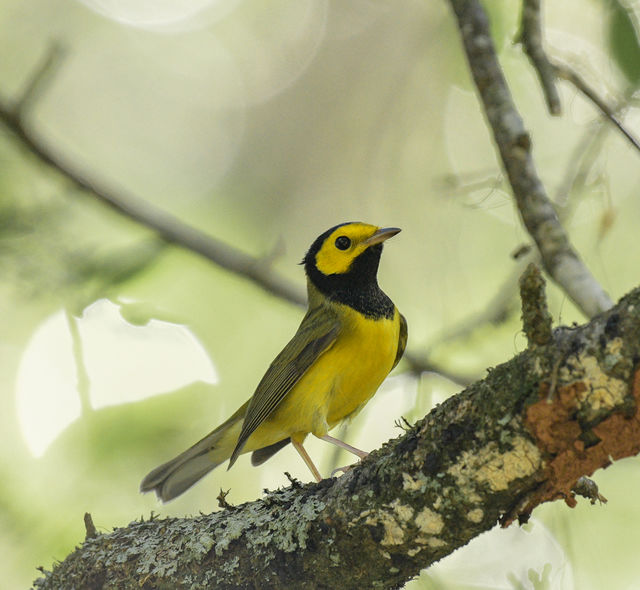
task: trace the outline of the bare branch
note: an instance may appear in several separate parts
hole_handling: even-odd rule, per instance
[[[604,119],[599,119],[586,128],[581,139],[576,145],[567,159],[568,164],[566,168],[565,174],[556,191],[554,202],[559,207],[561,219],[564,221],[576,206],[575,200],[571,199],[572,195],[584,189],[589,175],[593,169],[594,163],[601,152],[610,127],[604,124]]]
[[[615,460],[640,453],[640,369],[640,287],[613,308],[582,327],[555,329],[548,344],[537,345],[489,372],[487,377],[439,405],[405,434],[389,442],[338,479],[326,479],[318,484],[296,485],[267,494],[266,498],[194,518],[151,519],[89,539],[34,584],[41,590],[65,587],[137,589],[144,588],[273,588],[326,589],[397,588],[420,571],[501,521],[505,526],[514,520],[525,521],[536,506],[559,498],[574,506],[581,479]],[[547,402],[552,377],[555,381],[554,394]]]
[[[561,111],[561,105],[555,79],[560,78],[569,82],[581,93],[596,106],[607,119],[616,126],[623,135],[636,149],[640,150],[640,143],[635,137],[623,124],[616,114],[617,108],[613,108],[598,94],[596,90],[569,65],[550,60],[543,49],[543,38],[541,8],[541,0],[523,0],[521,23],[518,39],[522,44],[525,52],[537,73],[543,90],[549,111],[553,115],[559,115]]]
[[[585,81],[576,71],[565,64],[561,64],[556,62],[553,66],[557,76],[569,82],[588,99],[592,102],[609,121],[614,124],[623,135],[635,149],[640,150],[640,143],[630,131],[623,124],[616,114],[617,108],[609,106],[604,99],[600,97],[596,90]]]
[[[521,27],[518,36],[525,52],[537,73],[543,90],[549,111],[553,115],[561,115],[561,102],[556,86],[556,73],[543,48],[543,41],[541,11],[541,0],[523,0]]]
[[[406,351],[403,357],[403,361],[409,364],[410,371],[416,374],[427,373],[434,373],[441,376],[455,384],[462,386],[470,384],[474,379],[474,375],[449,370],[432,361],[427,355],[420,355],[410,351]]]
[[[610,307],[612,302],[578,256],[567,236],[537,174],[531,152],[531,141],[513,101],[499,64],[490,34],[487,16],[478,0],[449,0],[456,16],[470,68],[524,224],[539,249],[545,270],[583,312],[590,317]]]
[[[46,86],[52,81],[57,69],[61,64],[65,55],[65,51],[61,44],[53,42],[39,66],[33,73],[21,95],[19,102],[13,107],[13,112],[16,117],[22,119],[46,90]]]

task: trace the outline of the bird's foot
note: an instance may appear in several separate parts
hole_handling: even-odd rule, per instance
[[[345,473],[347,472],[360,463],[360,461],[356,462],[356,463],[344,466],[338,467],[332,470],[330,477],[335,477],[336,473],[340,472]],[[361,458],[364,459],[367,455],[368,457],[368,452]]]

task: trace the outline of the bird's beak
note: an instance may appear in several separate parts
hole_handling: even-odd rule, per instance
[[[399,233],[401,230],[400,228],[390,227],[388,228],[382,228],[376,231],[371,237],[361,242],[368,247],[376,244],[381,243]]]

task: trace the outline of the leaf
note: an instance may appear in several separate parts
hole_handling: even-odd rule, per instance
[[[610,8],[608,27],[608,41],[612,57],[626,79],[632,87],[637,87],[640,83],[640,43],[638,37],[638,20],[634,10],[623,2],[613,1]]]

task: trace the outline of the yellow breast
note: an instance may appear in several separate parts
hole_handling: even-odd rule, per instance
[[[249,439],[245,448],[249,450],[272,444],[292,435],[301,440],[310,433],[321,437],[342,420],[356,414],[372,397],[392,368],[397,353],[400,325],[399,314],[396,309],[393,319],[368,319],[346,306],[340,306],[342,329],[334,345],[319,358],[289,393],[271,417],[264,422]]]

